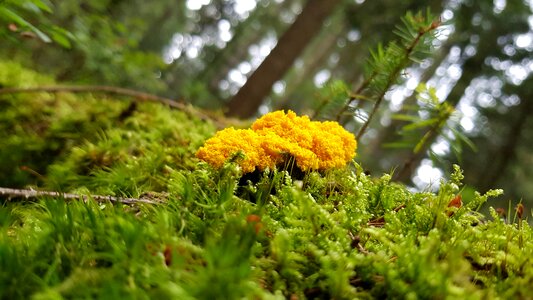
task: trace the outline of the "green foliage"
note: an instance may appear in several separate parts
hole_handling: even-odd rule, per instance
[[[8,28],[4,27],[5,28],[0,29],[0,36],[7,37],[10,39],[17,39],[13,37],[13,33],[21,35],[31,36],[28,32],[33,34],[43,42],[48,43],[53,41],[66,48],[70,48],[71,44],[70,40],[74,38],[71,33],[60,27],[51,24],[39,25],[39,27],[33,25],[26,15],[31,17],[37,16],[40,20],[45,19],[43,15],[52,13],[51,5],[47,1],[37,0],[19,0],[15,1],[11,0],[0,1],[0,19],[12,25]],[[12,33],[8,33],[8,29]]]
[[[384,146],[395,148],[412,148],[414,155],[426,150],[432,141],[439,136],[449,143],[457,158],[460,159],[464,143],[474,151],[476,146],[463,134],[459,128],[458,116],[455,112],[454,107],[445,101],[441,102],[437,97],[435,88],[421,84],[416,89],[417,95],[420,105],[411,107],[405,106],[406,113],[399,113],[392,116],[393,119],[408,122],[399,132],[403,139],[397,142],[387,144]],[[436,158],[439,157],[430,150],[431,157]]]
[[[404,69],[412,62],[419,63],[423,57],[427,57],[431,48],[432,43],[438,34],[435,30],[440,24],[428,9],[425,15],[421,13],[415,14],[409,12],[402,18],[403,26],[397,26],[396,35],[401,39],[398,41],[392,41],[385,47],[379,43],[376,49],[370,52],[370,57],[366,66],[365,80],[369,81],[368,88],[372,95],[380,95],[389,90],[390,86],[395,83],[401,72]]]
[[[37,183],[49,163],[57,156],[62,154],[65,148],[69,148],[96,134],[98,129],[109,127],[111,123],[110,117],[117,117],[124,108],[124,103],[112,102],[106,107],[97,104],[102,102],[90,96],[79,99],[67,94],[59,94],[55,95],[43,94],[38,96],[27,94],[25,95],[4,95],[0,97],[0,105],[2,112],[0,116],[0,138],[3,142],[0,148],[0,158],[3,162],[0,166],[0,181],[9,186],[20,186],[27,184]],[[21,85],[48,84],[54,82],[49,78],[21,68],[18,64],[0,61],[0,85],[7,87],[17,87]]]
[[[77,39],[77,43],[70,63],[78,66],[79,70],[72,70],[70,66],[60,65],[66,70],[58,70],[66,73],[61,76],[68,76],[68,80],[85,83],[94,82],[131,87],[153,91],[159,91],[165,88],[164,83],[157,78],[157,73],[162,71],[166,67],[159,53],[150,52],[139,49],[140,33],[134,31],[142,29],[144,24],[140,25],[137,20],[132,20],[132,24],[127,24],[118,19],[105,15],[106,6],[101,3],[109,1],[92,1],[86,11],[82,10],[78,12],[78,4],[72,7],[67,4],[62,5],[64,17],[68,17],[78,13],[77,20],[78,24],[72,24]]]
[[[0,20],[13,25],[0,27],[0,36],[6,37],[0,48],[3,57],[18,61],[31,68],[45,72],[62,81],[122,86],[159,92],[171,90],[160,78],[167,65],[163,62],[162,53],[174,33],[178,30],[183,19],[183,3],[178,4],[162,1],[152,4],[145,10],[140,10],[141,1],[120,1],[98,0],[81,4],[75,1],[58,1],[28,0],[20,1],[0,1]],[[59,47],[53,44],[43,47],[43,42],[55,42]],[[165,19],[155,18],[161,14],[165,15]]]
[[[319,92],[317,96],[318,100],[318,105],[314,111],[315,113],[315,117],[326,119],[330,116],[333,116],[337,112],[342,109],[350,95],[350,90],[346,83],[340,80],[328,82]]]
[[[371,50],[369,58],[365,67],[365,73],[364,80],[355,92],[338,112],[336,116],[336,120],[341,120],[345,114],[354,115],[361,105],[354,106],[353,102],[357,100],[373,100],[374,106],[363,126],[358,134],[358,138],[363,134],[371,120],[376,113],[381,103],[386,92],[390,90],[391,86],[397,83],[402,71],[414,62],[417,63],[423,58],[428,56],[433,41],[435,40],[438,33],[436,30],[440,24],[428,9],[425,15],[421,13],[415,14],[409,12],[402,18],[403,26],[398,26],[395,33],[400,38],[399,41],[393,41],[384,46],[379,43],[375,50]]]
[[[141,105],[130,117],[123,119],[120,125],[100,133],[93,141],[87,141],[65,153],[65,157],[48,167],[49,176],[47,180],[49,186],[55,190],[68,190],[86,187],[95,192],[106,194],[132,195],[137,196],[144,191],[160,191],[166,186],[164,176],[172,169],[192,169],[196,163],[190,160],[196,150],[201,146],[206,136],[212,132],[213,128],[203,123],[186,119],[183,113],[177,113],[159,105]]]
[[[62,296],[76,298],[109,295],[116,297],[176,297],[191,299],[257,297],[262,300],[277,297],[338,298],[433,298],[442,296],[479,299],[500,295],[513,298],[525,295],[518,283],[531,282],[533,275],[527,266],[531,263],[533,232],[527,223],[516,224],[503,221],[494,213],[493,220],[488,220],[471,210],[469,202],[450,215],[446,214],[448,202],[459,190],[460,169],[453,176],[454,180],[442,183],[440,193],[410,193],[403,186],[391,184],[389,175],[376,180],[361,173],[342,170],[327,174],[309,173],[302,183],[293,182],[288,174],[276,177],[275,190],[263,204],[255,204],[233,194],[239,177],[236,166],[230,163],[221,171],[201,166],[195,170],[171,171],[166,203],[156,206],[125,206],[44,199],[34,204],[11,203],[1,209],[1,235],[2,298],[13,298]],[[477,201],[486,201],[488,197],[482,196]]]

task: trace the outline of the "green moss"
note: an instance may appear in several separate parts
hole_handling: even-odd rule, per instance
[[[46,170],[49,164],[66,153],[68,149],[80,144],[85,140],[95,138],[100,130],[109,129],[121,112],[128,104],[120,101],[110,101],[105,98],[96,98],[90,95],[78,96],[67,94],[27,93],[29,94],[8,94],[0,96],[0,139],[2,143],[0,150],[0,182],[7,186],[20,187],[27,185],[42,185]],[[0,85],[6,87],[26,87],[53,83],[51,79],[22,68],[16,64],[0,61]]]
[[[97,137],[71,149],[56,163],[49,165],[48,172],[47,184],[51,189],[69,190],[85,188],[97,193],[139,196],[140,193],[151,191],[164,191],[167,185],[168,175],[171,170],[188,169],[194,168],[198,160],[194,159],[194,152],[214,130],[211,125],[195,120],[188,119],[185,114],[175,111],[171,111],[167,108],[156,104],[145,104],[139,106],[136,111],[117,126],[101,132]]]
[[[145,191],[160,190],[165,185],[160,179],[166,168],[189,169],[196,165],[191,155],[214,130],[212,125],[188,118],[185,114],[156,104],[134,105],[129,101],[88,94],[75,95],[68,93],[37,93],[5,95],[0,96],[0,138],[3,142],[0,148],[0,182],[7,186],[18,187],[37,185],[65,191],[87,187],[96,192],[135,195]],[[11,63],[0,62],[0,85],[7,87],[31,86],[53,83],[50,79]]]
[[[130,102],[101,96],[62,94],[22,94],[0,96],[1,112],[0,183],[13,187],[31,185],[56,190],[100,194],[156,197],[166,201],[157,205],[125,205],[42,198],[35,203],[4,201],[0,213],[0,298],[18,299],[37,298],[106,298],[221,299],[252,298],[262,299],[309,298],[362,299],[385,298],[522,299],[530,296],[526,287],[533,285],[533,231],[526,221],[512,214],[504,220],[493,210],[491,216],[483,216],[476,211],[479,206],[501,192],[497,190],[465,197],[462,207],[448,207],[451,200],[461,193],[462,171],[456,166],[448,182],[442,182],[437,193],[409,191],[405,186],[392,182],[388,174],[375,178],[364,174],[363,169],[355,162],[348,168],[320,173],[310,172],[296,180],[285,170],[267,170],[253,180],[243,181],[238,166],[230,162],[218,171],[194,158],[195,150],[215,131],[212,125],[157,104],[130,106]],[[18,68],[30,78],[40,78],[37,74]],[[25,165],[41,174],[19,170]]]

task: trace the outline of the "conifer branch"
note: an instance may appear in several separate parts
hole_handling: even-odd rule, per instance
[[[406,66],[415,50],[417,46],[422,40],[423,36],[436,29],[440,25],[440,21],[433,21],[430,26],[424,28],[420,28],[416,37],[412,41],[405,49],[405,52],[403,57],[399,64],[396,65],[394,69],[387,78],[387,81],[385,85],[381,90],[378,96],[371,112],[368,118],[363,125],[357,134],[356,139],[359,140],[365,132],[376,113],[382,102],[386,93],[395,82],[400,73]],[[378,72],[374,71],[367,85],[372,81]],[[344,107],[348,107],[351,101],[350,102]],[[355,94],[358,94],[362,91],[359,91]]]
[[[143,203],[148,204],[157,204],[162,202],[156,201],[144,198],[125,198],[112,196],[102,195],[81,195],[69,193],[65,193],[50,191],[41,191],[30,189],[18,189],[6,188],[0,187],[0,196],[8,199],[15,198],[23,198],[30,199],[42,197],[62,198],[66,200],[81,200],[86,202],[92,199],[97,202],[104,202],[108,201],[116,203],[129,204]]]
[[[359,140],[366,130],[382,103],[385,95],[396,82],[402,71],[408,66],[410,61],[418,61],[417,54],[428,53],[431,47],[431,37],[435,36],[425,37],[439,27],[441,23],[439,19],[435,20],[429,11],[424,16],[421,14],[413,15],[409,11],[403,19],[404,26],[398,26],[396,33],[400,38],[398,42],[391,42],[385,48],[380,44],[375,51],[371,51],[371,56],[366,65],[365,79],[353,93],[349,93],[348,99],[339,110],[336,115],[336,119],[339,123],[348,110],[358,110],[361,105],[361,101],[354,109],[353,104],[356,100],[364,99],[374,100],[374,104],[372,110],[357,134]]]
[[[413,165],[420,159],[432,144],[437,137],[442,134],[444,128],[448,127],[455,136],[458,141],[463,141],[468,145],[470,144],[466,137],[461,137],[459,132],[455,131],[452,124],[448,124],[455,110],[454,107],[445,102],[440,102],[437,96],[435,88],[428,88],[425,84],[421,84],[416,88],[417,95],[417,99],[427,105],[419,106],[414,110],[417,115],[420,111],[428,112],[429,117],[422,119],[412,115],[404,115],[400,114],[392,117],[398,119],[411,120],[412,122],[401,129],[400,134],[407,136],[417,129],[426,128],[425,132],[422,137],[415,145],[410,155],[403,164],[400,170],[393,175],[394,180],[398,180],[402,181],[407,180],[412,172]],[[396,145],[396,147],[400,146],[401,144]]]

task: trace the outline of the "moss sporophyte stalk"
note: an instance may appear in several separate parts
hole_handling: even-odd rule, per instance
[[[216,168],[220,168],[229,159],[241,152],[245,157],[237,162],[245,173],[252,172],[257,169],[261,171],[267,168],[273,168],[286,162],[287,157],[293,157],[296,164],[302,171],[323,170],[342,167],[355,157],[357,144],[354,135],[347,131],[339,123],[330,121],[323,122],[313,121],[307,116],[298,116],[292,111],[276,111],[267,114],[257,120],[252,124],[251,129],[236,129],[232,127],[219,131],[211,138],[197,151],[196,156]]]

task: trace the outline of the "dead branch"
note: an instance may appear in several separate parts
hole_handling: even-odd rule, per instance
[[[4,88],[0,89],[0,94],[33,93],[45,92],[54,93],[64,92],[81,93],[86,93],[99,92],[118,95],[123,95],[131,97],[141,101],[147,101],[163,103],[175,108],[181,109],[185,109],[188,107],[184,104],[174,100],[147,93],[129,89],[111,86],[90,85],[84,86],[72,86],[58,85],[56,86],[44,86],[20,88],[19,87],[9,88]]]
[[[30,189],[16,189],[6,188],[0,187],[0,197],[9,199],[14,198],[26,198],[26,199],[42,197],[44,196],[56,198],[62,198],[68,200],[81,200],[85,202],[92,200],[99,202],[104,202],[108,201],[116,203],[131,204],[140,203],[153,204],[157,204],[162,202],[141,198],[125,198],[112,196],[96,195],[81,195],[69,193],[65,193],[50,191],[42,191]]]
[[[77,86],[79,85],[57,85],[55,86],[20,87],[4,88],[0,88],[0,95],[6,94],[29,93],[39,93],[43,92],[48,93],[59,93],[63,92],[78,93],[104,93],[116,95],[121,95],[130,97],[140,102],[153,102],[165,104],[172,108],[181,110],[189,114],[197,117],[204,121],[211,120],[210,117],[198,110],[186,104],[167,98],[135,90],[111,86],[95,85]]]

